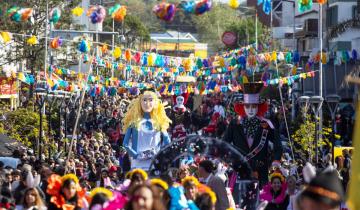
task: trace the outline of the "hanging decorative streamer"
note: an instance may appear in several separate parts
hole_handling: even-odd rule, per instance
[[[93,24],[102,23],[104,20],[106,16],[106,11],[104,7],[99,5],[94,6],[90,7],[88,11],[87,10],[87,15],[90,19]]]
[[[152,10],[155,15],[160,19],[166,21],[170,21],[174,18],[176,10],[176,6],[174,4],[170,4],[165,2],[163,2],[159,4],[154,5],[153,10]]]
[[[28,39],[27,40],[27,44],[28,44],[32,46],[38,43],[37,37],[36,36],[32,36]]]
[[[272,7],[271,9],[271,0],[258,0],[257,5],[263,4],[263,10],[265,14],[269,15],[271,11]]]
[[[109,15],[111,15],[114,20],[118,22],[122,22],[124,19],[126,15],[127,10],[125,6],[121,6],[120,4],[116,4],[116,5],[110,8],[109,11]]]
[[[236,9],[238,8],[240,4],[238,0],[229,0],[229,2],[228,3],[231,8]]]
[[[298,2],[299,12],[303,13],[304,12],[311,9],[312,7],[313,1],[311,0],[298,0]]]
[[[83,8],[79,7],[75,7],[75,8],[71,10],[73,15],[79,17],[83,14],[84,11]]]
[[[32,8],[21,8],[16,6],[12,6],[14,7],[9,8],[6,13],[8,17],[12,20],[16,22],[25,21],[30,20],[28,19],[32,16],[33,10]]]
[[[57,7],[54,8],[50,11],[49,16],[50,19],[49,19],[51,23],[56,24],[59,20],[61,16],[61,10]]]
[[[2,40],[5,44],[11,41],[12,37],[11,39],[11,34],[8,32],[1,32],[1,35],[0,33]]]
[[[62,39],[61,41],[60,37],[57,37],[53,39],[50,43],[50,48],[54,49],[58,49],[62,44]]]

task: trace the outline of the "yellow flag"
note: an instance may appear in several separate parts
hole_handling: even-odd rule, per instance
[[[352,159],[351,163],[351,167],[352,171],[350,181],[349,187],[348,204],[350,210],[359,210],[360,208],[360,201],[359,197],[360,193],[360,187],[359,189],[360,183],[360,105],[358,100],[358,102],[356,112],[356,117],[354,130],[353,137],[353,144],[355,148]]]

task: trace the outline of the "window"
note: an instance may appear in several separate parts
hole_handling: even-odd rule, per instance
[[[332,7],[331,7],[327,9],[326,22],[327,27],[331,27],[335,26],[338,22],[338,7],[337,5]]]

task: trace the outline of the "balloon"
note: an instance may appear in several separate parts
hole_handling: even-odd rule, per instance
[[[83,8],[79,7],[74,7],[76,8],[72,9],[72,14],[78,17],[80,17],[83,13],[84,12]]]
[[[228,3],[230,7],[234,9],[238,8],[240,4],[238,0],[229,0],[229,3]]]

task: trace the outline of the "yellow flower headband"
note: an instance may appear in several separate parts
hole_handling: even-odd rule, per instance
[[[201,193],[205,193],[209,194],[210,197],[213,204],[215,204],[217,200],[216,195],[211,189],[211,188],[205,185],[200,184],[198,188],[199,188],[199,192]]]
[[[192,182],[196,185],[194,186],[198,186],[200,184],[197,178],[193,176],[188,176],[183,179],[181,181],[182,186],[184,186],[186,183],[191,182]]]
[[[282,183],[286,180],[285,179],[284,177],[281,173],[277,172],[273,172],[275,173],[272,173],[269,177],[270,182],[273,178],[279,178]]]
[[[134,173],[139,173],[146,181],[148,179],[148,175],[144,170],[140,169],[135,169],[131,171],[130,178],[131,179]]]
[[[167,183],[164,181],[160,179],[154,178],[155,179],[151,179],[150,182],[152,185],[157,185],[161,187],[166,190],[168,190],[169,187]]]
[[[99,193],[103,193],[108,199],[111,199],[113,197],[113,193],[109,190],[105,188],[101,187],[98,187],[94,189],[90,192],[89,197],[92,199],[95,195]]]
[[[77,176],[74,174],[67,174],[61,177],[62,183],[66,180],[71,179],[72,180],[77,184],[79,184],[79,180]]]

